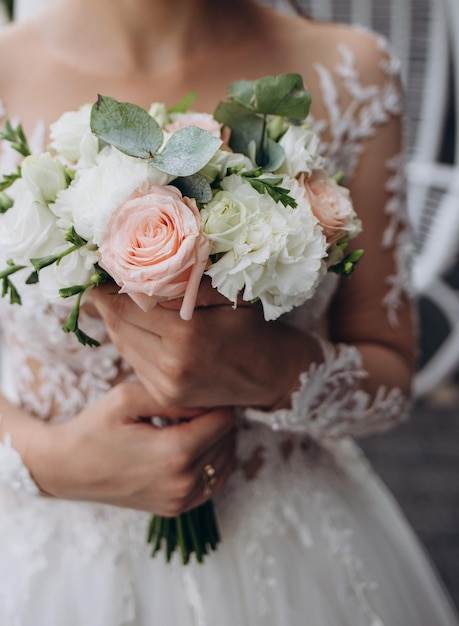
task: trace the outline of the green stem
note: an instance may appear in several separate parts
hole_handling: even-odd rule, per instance
[[[10,263],[8,263],[8,267],[4,270],[0,272],[0,280],[5,278],[18,271],[19,271],[27,266],[22,265],[18,265]]]
[[[195,524],[196,520],[196,516],[191,512],[187,512],[183,514],[185,523],[186,523],[191,540],[191,543],[197,559],[199,563],[203,563],[203,552],[200,539],[196,528],[200,524]]]
[[[168,530],[166,538],[166,561],[169,563],[171,559],[172,555],[175,550],[177,546],[177,520],[174,518],[168,520]]]
[[[266,130],[267,120],[267,116],[263,114],[263,122],[261,135],[260,142],[259,146],[261,163],[263,164],[264,162],[264,157],[265,145],[264,147]]]
[[[177,533],[178,543],[181,552],[183,564],[187,564],[189,560],[189,556],[190,552],[188,548],[183,520],[182,516],[178,516],[176,519],[177,527]]]

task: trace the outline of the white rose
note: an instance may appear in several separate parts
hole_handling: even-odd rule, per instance
[[[86,104],[76,111],[66,112],[54,123],[50,127],[51,144],[50,145],[51,149],[62,155],[66,159],[72,163],[77,163],[82,157],[88,166],[92,164],[94,158],[98,151],[98,139],[90,132],[90,117],[92,105]]]
[[[168,121],[168,116],[166,107],[164,103],[156,102],[151,104],[149,111],[149,113],[155,120],[159,125],[162,129]]]
[[[14,206],[3,215],[0,220],[0,251],[3,259],[11,258],[18,264],[28,264],[30,258],[46,256],[54,253],[57,247],[62,246],[65,242],[65,233],[58,227],[56,217],[46,206],[35,202],[33,197],[24,180],[20,179],[10,188],[9,193],[14,201]]]
[[[64,167],[60,162],[55,159],[48,153],[41,153],[43,154],[27,156],[22,163],[22,176],[35,201],[44,205],[54,202],[59,191],[66,188],[68,184]]]
[[[39,288],[46,301],[57,304],[61,304],[66,301],[68,305],[73,304],[74,298],[64,299],[59,295],[59,289],[66,288],[76,285],[81,285],[86,283],[94,272],[94,264],[98,262],[99,257],[97,252],[84,247],[62,258],[59,264],[54,264],[40,270],[39,279]],[[55,251],[60,252],[68,248],[70,244],[68,244]]]
[[[306,126],[290,126],[287,131],[281,138],[279,142],[285,153],[285,159],[278,172],[294,177],[303,172],[310,174],[313,169],[317,169],[323,166],[323,159],[320,155],[319,150],[321,145],[318,135],[310,128]]]
[[[99,155],[97,165],[86,170],[77,171],[77,175],[71,185],[66,189],[60,192],[52,209],[59,216],[62,229],[74,225],[76,232],[91,244],[99,245],[103,238],[109,220],[114,211],[120,206],[137,190],[145,189],[149,184],[164,185],[171,181],[171,177],[161,172],[142,160],[125,155],[114,148],[105,148],[103,152]]]
[[[232,194],[226,191],[220,191],[214,197],[212,201],[205,205],[201,211],[201,228],[202,232],[212,243],[211,254],[226,252],[233,249],[234,243],[237,236],[245,238],[248,224],[247,215],[247,207],[236,199]]]
[[[298,206],[294,209],[275,202],[269,195],[257,193],[247,181],[232,175],[223,181],[222,186],[227,193],[232,195],[231,207],[244,206],[244,213],[239,209],[237,216],[231,214],[231,219],[239,220],[231,249],[205,272],[211,277],[213,286],[235,304],[240,291],[244,300],[249,301],[259,298],[263,305],[265,320],[275,319],[312,296],[325,270],[326,242],[307,201],[298,193]],[[240,218],[245,215],[245,225]]]

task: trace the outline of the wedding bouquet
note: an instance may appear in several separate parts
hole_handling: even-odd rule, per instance
[[[185,320],[191,319],[202,275],[210,276],[213,286],[236,306],[238,299],[261,303],[266,321],[275,319],[311,298],[328,269],[349,276],[363,251],[345,252],[349,241],[362,229],[347,190],[325,170],[318,136],[306,121],[311,101],[298,74],[285,74],[252,81],[238,81],[229,86],[226,101],[219,103],[213,115],[191,112],[193,94],[171,109],[157,102],[148,110],[101,95],[95,103],[67,113],[51,126],[49,150],[32,156],[21,127],[7,122],[0,136],[24,157],[17,170],[0,181],[0,244],[8,264],[0,273],[2,296],[9,295],[10,302],[20,304],[21,297],[11,278],[17,271],[26,272],[25,284],[36,284],[49,303],[66,300],[70,309],[62,330],[74,333],[80,342],[94,347],[98,343],[78,326],[79,312],[87,291],[110,279],[146,311],[162,300],[183,298],[179,315]],[[219,542],[211,502],[176,520],[153,517],[149,535],[155,554],[165,538],[168,560],[178,544],[185,563],[193,551],[199,559]]]

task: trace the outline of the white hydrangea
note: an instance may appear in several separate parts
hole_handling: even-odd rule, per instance
[[[73,164],[77,164],[82,167],[89,167],[94,163],[97,156],[99,143],[97,137],[93,135],[90,129],[90,117],[92,105],[86,103],[79,110],[66,112],[54,123],[50,127],[50,136],[51,138],[50,149],[60,154],[68,161]]]
[[[258,298],[262,302],[265,319],[271,320],[299,305],[312,296],[325,270],[326,244],[325,239],[307,201],[298,193],[297,208],[286,207],[276,202],[267,194],[259,194],[249,183],[236,174],[223,180],[222,191],[201,211],[203,232],[214,244],[213,253],[226,251],[220,259],[210,266],[206,272],[212,279],[213,286],[235,304],[240,291],[244,300],[251,301]]]
[[[115,210],[120,206],[137,190],[143,189],[150,184],[164,185],[171,181],[170,176],[159,171],[144,161],[125,155],[114,148],[106,147],[100,154],[94,167],[78,171],[74,180],[70,186],[58,194],[56,202],[50,207],[60,219],[59,223],[64,228],[74,226],[77,233],[91,244],[99,245],[103,239],[109,219]]]
[[[320,154],[320,141],[318,136],[309,126],[290,126],[279,142],[285,153],[285,159],[278,172],[294,177],[303,172],[309,174],[315,169],[320,169],[323,165],[323,159]]]

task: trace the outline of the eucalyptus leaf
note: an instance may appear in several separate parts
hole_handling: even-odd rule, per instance
[[[129,103],[122,103],[111,97],[99,96],[91,111],[91,130],[99,139],[113,146],[122,152],[131,156],[146,159],[152,158],[163,143],[163,132],[154,118],[146,111],[137,105]]]
[[[281,145],[266,136],[263,148],[263,156],[265,160],[261,165],[265,171],[275,171],[281,166],[285,159],[285,152]]]
[[[306,118],[309,112],[311,101],[311,96],[304,88],[302,76],[294,73],[289,73],[276,76],[266,76],[254,82],[254,109],[258,112],[267,115],[277,115],[289,118],[302,120]]]
[[[258,156],[264,134],[264,119],[238,102],[220,102],[214,114],[215,119],[221,123],[231,128],[230,145],[233,151],[242,153],[252,159],[248,145],[253,141],[256,147],[256,153]]]
[[[247,150],[247,155],[251,160],[254,164],[257,164],[257,145],[255,141],[256,140],[251,140],[248,145]]]
[[[227,97],[231,100],[239,103],[248,108],[253,108],[254,94],[254,81],[243,80],[239,80],[234,82],[230,84],[227,90]]]
[[[192,198],[201,203],[208,203],[212,198],[212,190],[210,185],[206,179],[202,174],[197,173],[190,176],[176,178],[171,184],[177,187],[181,191],[183,195]]]
[[[195,126],[189,126],[175,132],[170,138],[161,152],[154,155],[150,162],[161,171],[174,176],[179,176],[186,177],[196,173],[205,166],[221,145],[222,141],[207,131]]]

